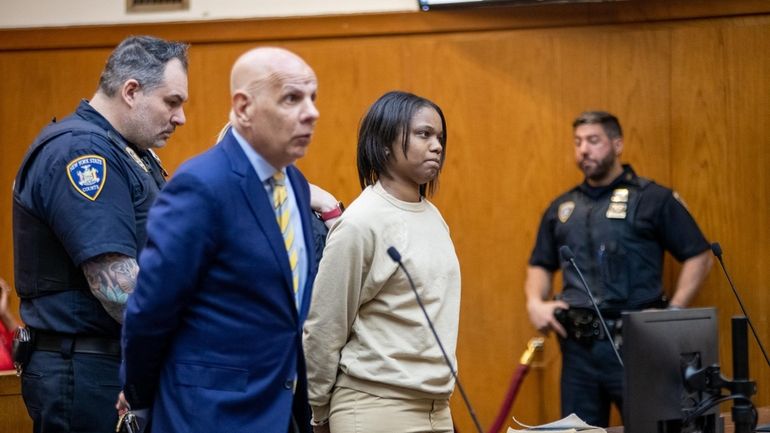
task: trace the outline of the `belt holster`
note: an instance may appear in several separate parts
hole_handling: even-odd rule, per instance
[[[34,348],[34,335],[30,328],[20,326],[15,330],[12,345],[12,357],[17,376],[21,376],[24,368],[29,361]]]
[[[595,340],[608,339],[613,340],[618,347],[622,344],[620,330],[622,326],[621,318],[610,315],[610,319],[603,314],[608,329],[611,335],[607,335],[597,315],[593,310],[581,308],[571,308],[567,310],[560,309],[554,310],[554,316],[565,329],[568,338],[585,345],[591,345]]]
[[[560,309],[555,310],[554,315],[557,320],[565,329],[568,338],[583,344],[589,344],[600,337],[603,333],[600,323],[595,317],[595,313],[587,309],[571,308],[566,310]]]

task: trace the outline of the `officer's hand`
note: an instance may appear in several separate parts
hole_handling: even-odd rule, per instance
[[[555,331],[559,335],[565,339],[567,336],[566,331],[556,319],[553,312],[558,308],[565,309],[569,309],[569,305],[562,301],[549,301],[535,300],[528,302],[527,307],[530,320],[534,327],[540,332],[546,334],[551,330]]]
[[[130,406],[125,398],[124,393],[121,391],[118,397],[115,407],[118,411],[118,416],[122,415],[129,410],[130,410]]]

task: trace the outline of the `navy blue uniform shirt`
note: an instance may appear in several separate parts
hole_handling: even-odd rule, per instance
[[[678,260],[681,262],[697,255],[708,249],[709,245],[690,213],[676,197],[675,193],[668,188],[656,185],[644,192],[646,199],[639,207],[639,214],[636,218],[636,229],[639,233],[646,232],[645,236],[652,237]],[[554,228],[559,221],[558,212],[559,205],[565,196],[571,193],[572,190],[553,201],[542,217],[534,247],[529,262],[533,266],[539,266],[553,272],[560,268],[559,245],[554,236]],[[616,188],[625,185],[624,175],[631,171],[634,179],[638,178],[629,165],[624,165],[624,173],[606,187],[590,187],[585,181],[577,187],[580,192],[596,201]]]
[[[529,265],[542,267],[552,272],[562,267],[563,275],[563,287],[561,298],[574,307],[591,308],[582,282],[569,263],[560,261],[559,251],[560,245],[568,245],[575,254],[575,261],[581,269],[601,308],[606,311],[633,310],[647,308],[660,300],[664,290],[662,279],[664,251],[668,251],[679,261],[684,261],[708,249],[709,245],[693,218],[672,190],[636,175],[630,165],[624,165],[622,174],[607,187],[591,187],[584,183],[557,198],[543,215]]]
[[[107,136],[79,131],[64,134],[47,143],[30,164],[23,190],[18,192],[22,204],[52,229],[75,265],[80,266],[86,261],[106,253],[117,253],[133,258],[137,257],[146,240],[146,221],[148,212],[164,182],[161,167],[152,154],[129,145],[107,120],[83,100],[77,108],[74,115],[103,128]],[[63,333],[120,336],[120,325],[108,315],[86,286],[21,301],[21,317],[26,324],[33,328]]]

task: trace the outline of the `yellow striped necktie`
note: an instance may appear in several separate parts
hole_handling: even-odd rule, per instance
[[[286,180],[285,174],[281,172],[276,172],[273,176],[273,204],[278,224],[284,239],[285,246],[289,259],[290,266],[292,273],[293,289],[296,296],[299,284],[298,257],[294,243],[294,232],[290,222],[291,208],[291,204],[289,200],[285,182]]]

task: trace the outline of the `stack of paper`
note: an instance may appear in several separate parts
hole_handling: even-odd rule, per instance
[[[513,421],[520,426],[524,428],[523,430],[509,428],[508,433],[536,432],[561,433],[575,433],[579,432],[584,433],[606,433],[606,430],[600,427],[590,426],[573,413],[562,419],[551,423],[535,426],[526,425],[513,418]]]

